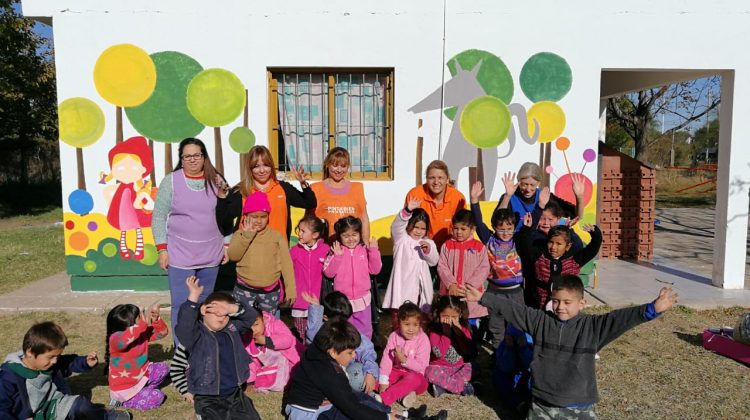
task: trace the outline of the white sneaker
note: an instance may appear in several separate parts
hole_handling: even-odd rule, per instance
[[[600,360],[600,356],[598,352],[596,353],[595,354],[595,360]]]
[[[417,398],[416,393],[413,391],[402,398],[401,403],[405,408],[412,408],[416,406]]]

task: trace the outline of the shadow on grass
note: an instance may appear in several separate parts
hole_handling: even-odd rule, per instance
[[[92,392],[93,388],[101,386],[107,387],[108,385],[107,377],[104,373],[104,368],[103,361],[90,371],[82,374],[77,374],[66,379],[71,388],[72,394],[75,395],[81,395],[90,400],[92,399]]]
[[[0,185],[0,218],[4,218],[21,215],[34,215],[41,214],[62,206],[62,194],[61,183],[58,181],[41,184],[22,185],[17,183]]]
[[[674,332],[676,337],[688,343],[703,348],[703,337],[702,333],[694,334],[685,333],[677,331]]]

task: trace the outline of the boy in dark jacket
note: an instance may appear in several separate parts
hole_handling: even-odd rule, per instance
[[[204,303],[199,305],[197,301],[204,289],[194,275],[185,279],[189,292],[188,300],[180,306],[175,333],[181,343],[189,353],[188,390],[193,395],[196,414],[206,420],[235,418],[250,419],[261,419],[251,401],[242,390],[249,376],[249,366],[250,360],[242,342],[241,335],[250,330],[258,313],[253,308],[244,308],[235,302],[230,294],[215,292],[209,295]]]
[[[467,300],[476,301],[489,309],[490,313],[499,312],[512,324],[529,333],[533,338],[535,348],[532,364],[532,404],[527,418],[595,418],[594,405],[598,400],[595,372],[595,354],[603,347],[631,328],[655,318],[671,308],[677,301],[677,295],[671,293],[671,288],[663,288],[654,302],[634,307],[616,310],[604,315],[589,315],[580,313],[586,303],[583,294],[583,284],[579,277],[572,275],[564,275],[553,282],[551,298],[552,313],[524,306],[507,299],[502,299],[492,294],[484,294],[467,284],[465,295]]]
[[[401,415],[391,413],[389,407],[381,404],[380,409],[376,409],[372,403],[364,404],[349,385],[345,368],[354,357],[356,348],[360,345],[360,332],[342,317],[333,317],[320,328],[313,341],[304,354],[291,380],[289,389],[285,396],[285,412],[289,420],[336,419],[378,420],[412,418],[444,419],[448,416],[444,410],[434,417],[425,417],[424,408],[417,410],[412,409]]]
[[[83,396],[70,395],[70,389],[63,378],[74,372],[86,372],[98,364],[97,352],[91,352],[87,356],[61,355],[68,342],[61,327],[52,322],[43,322],[34,325],[28,330],[24,337],[21,351],[9,354],[0,368],[0,419],[80,419],[131,419],[130,413],[115,410],[109,411],[100,406],[95,406]]]

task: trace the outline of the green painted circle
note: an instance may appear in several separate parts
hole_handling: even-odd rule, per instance
[[[149,99],[140,105],[124,109],[130,122],[138,133],[150,139],[162,142],[175,143],[185,138],[197,136],[205,128],[189,111],[187,105],[187,91],[190,81],[203,70],[201,65],[194,59],[182,53],[171,51],[152,53],[151,58],[155,64],[157,77],[155,89]]]
[[[96,271],[97,267],[97,265],[95,261],[90,260],[86,260],[83,265],[84,270],[87,272],[92,273]]]
[[[223,126],[235,120],[243,111],[245,104],[245,90],[244,86],[237,76],[227,70],[214,68],[202,71],[193,78],[188,86],[187,95],[187,106],[190,112],[195,118],[206,126],[217,127]]]
[[[485,96],[476,98],[469,102],[462,112],[460,118],[460,130],[466,140],[473,145],[479,148],[494,148],[505,142],[511,126],[511,119],[510,112],[507,105],[498,98],[491,96]]]
[[[474,70],[477,65],[481,66],[477,69],[476,79],[484,91],[486,95],[493,96],[501,100],[506,104],[510,104],[512,100],[514,92],[514,83],[513,78],[508,68],[500,58],[490,52],[474,49],[470,49],[462,52],[451,58],[446,64],[452,77],[457,75],[459,70],[470,71]],[[449,119],[453,120],[456,112],[454,108],[447,108],[445,114]]]
[[[572,83],[572,73],[570,67],[565,59],[553,53],[547,52],[542,52],[534,55],[527,60],[521,71],[519,80],[521,88],[524,93],[532,102],[547,101],[557,101],[563,98],[570,90]]]
[[[118,250],[117,246],[115,244],[111,243],[106,243],[102,248],[101,253],[105,256],[109,258],[113,257],[117,254]]]
[[[140,262],[141,264],[149,266],[154,265],[158,260],[158,252],[155,246],[151,244],[144,244],[144,258]]]
[[[229,142],[231,147],[235,152],[240,153],[247,153],[255,144],[256,139],[254,134],[249,128],[243,127],[238,127],[233,129],[229,136]]]
[[[81,97],[68,98],[58,106],[59,130],[59,139],[70,146],[81,148],[89,146],[98,141],[104,132],[105,124],[105,117],[100,107],[94,102],[89,99]]]

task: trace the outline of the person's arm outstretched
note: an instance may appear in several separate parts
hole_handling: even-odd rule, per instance
[[[583,229],[591,234],[591,241],[584,248],[574,255],[574,259],[581,267],[596,257],[600,249],[602,241],[602,234],[600,229],[595,225],[584,225]]]
[[[547,316],[543,311],[518,304],[506,298],[500,297],[494,294],[490,294],[482,292],[470,284],[466,284],[464,290],[464,294],[467,301],[474,301],[487,308],[490,312],[490,316],[496,313],[500,313],[509,323],[522,330],[534,336],[543,319]]]
[[[672,291],[670,287],[664,287],[660,291],[656,299],[651,303],[634,307],[619,309],[603,315],[596,316],[594,319],[595,328],[598,335],[598,350],[605,346],[630,329],[640,324],[654,319],[670,309],[678,302],[678,295]]]

